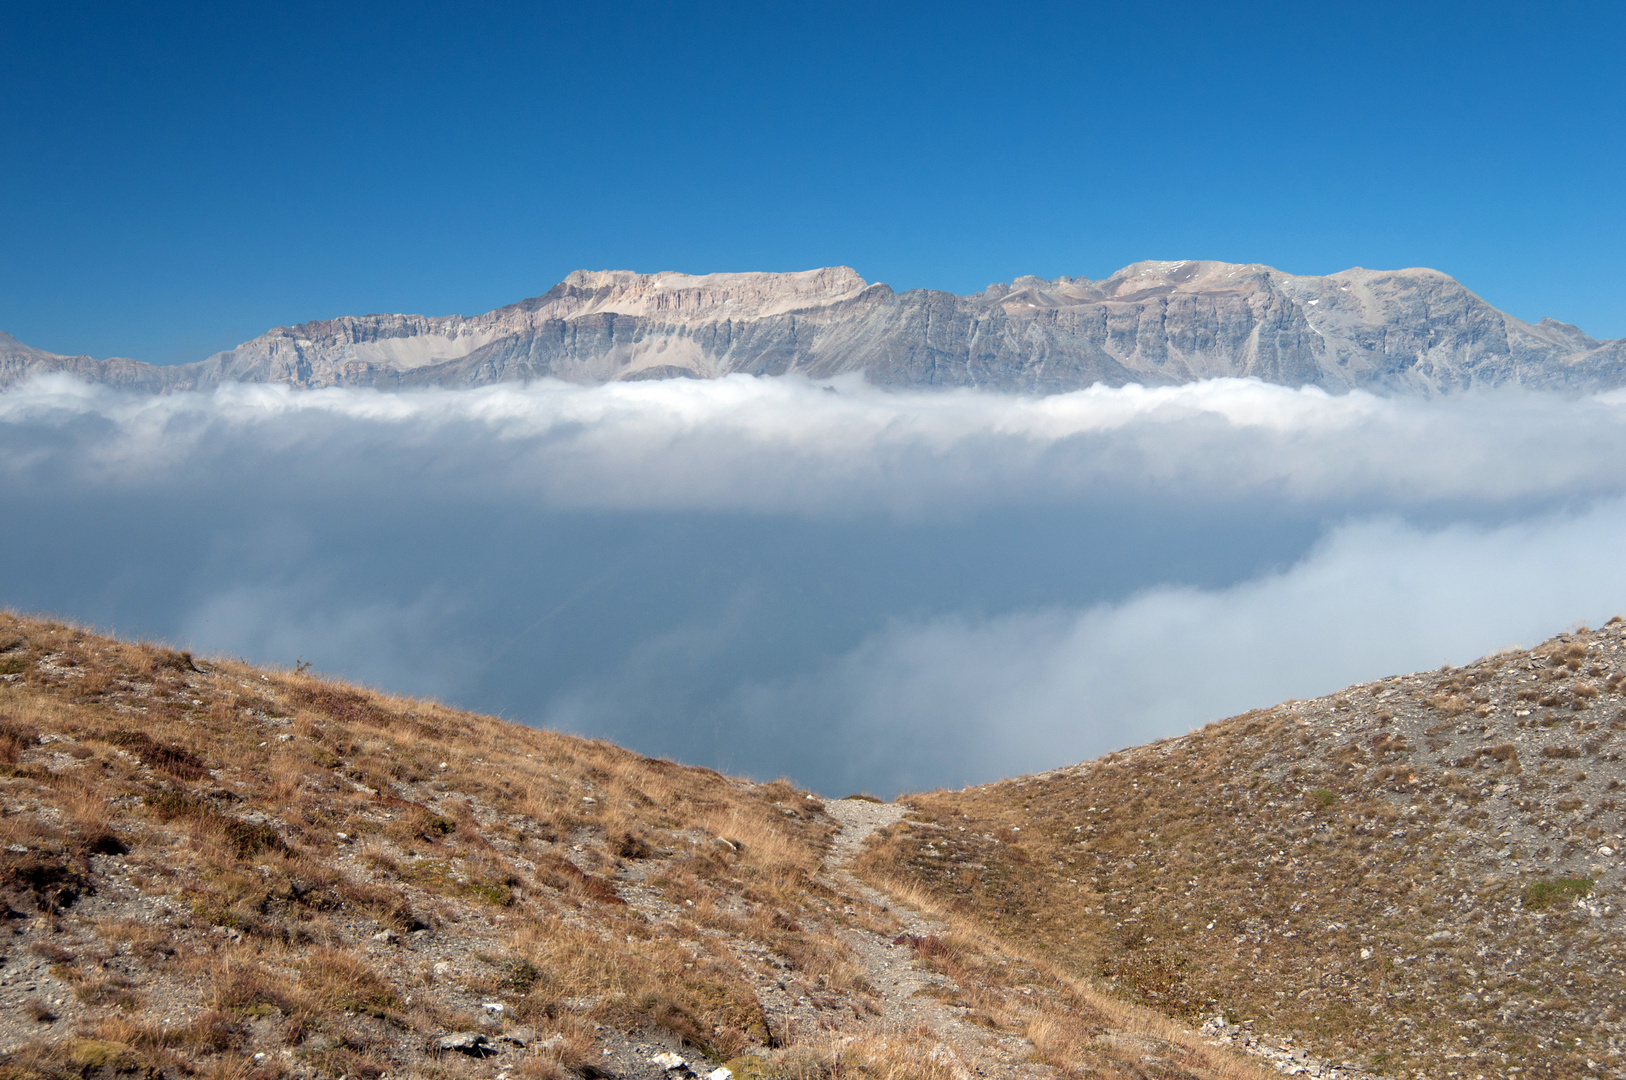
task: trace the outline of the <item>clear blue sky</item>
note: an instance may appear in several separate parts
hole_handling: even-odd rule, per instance
[[[574,267],[701,271],[852,265],[871,280],[965,292],[1024,273],[1102,276],[1137,258],[1253,260],[1308,274],[1365,266],[1435,265],[1521,318],[1554,315],[1599,336],[1626,336],[1621,260],[1626,253],[1626,4],[1391,4],[546,4],[1,5],[0,328],[50,351],[173,362],[196,359],[282,323],[366,311],[476,312],[542,292]]]

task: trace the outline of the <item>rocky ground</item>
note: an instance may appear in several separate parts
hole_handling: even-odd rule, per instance
[[[1249,1066],[1180,1025],[1098,989],[855,867],[875,830],[895,826],[904,809],[856,798],[829,804],[782,781],[765,785],[334,682],[99,637],[78,627],[0,614],[0,1078],[177,1076],[290,1077],[709,1077],[772,1078],[1033,1076],[1249,1077]]]
[[[866,871],[927,892],[946,908],[980,920],[992,934],[1129,995],[1289,1065],[1360,1068],[1387,1075],[1583,1077],[1626,1076],[1626,919],[1626,818],[1622,817],[1626,730],[1626,626],[1617,621],[1599,630],[1563,635],[1532,650],[1498,654],[1464,667],[1386,679],[1312,701],[1295,701],[1220,722],[1195,733],[1042,775],[910,799],[912,814],[861,862]]]

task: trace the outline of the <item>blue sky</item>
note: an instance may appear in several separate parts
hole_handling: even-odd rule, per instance
[[[1204,258],[1264,262],[1297,272],[1428,264],[1454,274],[1490,301],[1524,318],[1559,317],[1602,337],[1626,335],[1621,275],[1626,98],[1620,58],[1626,9],[1618,5],[1408,4],[661,5],[0,5],[7,74],[0,86],[0,328],[50,351],[173,362],[196,359],[279,324],[363,311],[476,312],[541,292],[574,267],[701,271],[852,265],[871,280],[965,292],[1024,273],[1102,276],[1137,258]]]

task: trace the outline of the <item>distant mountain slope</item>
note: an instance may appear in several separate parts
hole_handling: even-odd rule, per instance
[[[123,358],[115,358],[99,361],[87,356],[69,356],[51,353],[27,345],[0,330],[0,388],[18,383],[34,375],[65,373],[90,381],[145,390],[160,390],[198,385],[192,373],[195,366],[161,367]]]
[[[1292,1035],[1290,1049],[1396,1076],[1582,1078],[1626,1073],[1626,626],[1617,619],[1601,630],[1562,636],[1528,652],[1498,654],[1463,667],[1390,679],[1217,722],[1197,732],[1042,775],[911,798],[912,820],[893,829],[861,866],[901,887],[919,889],[1081,976],[1106,980],[1129,998],[1190,1018],[1225,1016],[1205,1029],[1239,1044]]]
[[[860,370],[874,383],[892,387],[973,386],[1040,394],[1094,385],[1174,384],[1216,376],[1256,377],[1272,383],[1429,394],[1507,385],[1574,391],[1626,386],[1626,339],[1601,342],[1550,318],[1533,325],[1499,312],[1447,275],[1431,270],[1349,270],[1325,277],[1295,276],[1265,266],[1198,262],[1138,262],[1101,281],[1023,277],[967,297],[929,290],[894,291],[841,266],[797,273],[686,274],[576,271],[542,296],[476,316],[366,315],[282,327],[195,364],[171,367],[55,356],[0,337],[0,386],[42,371],[67,371],[98,381],[153,390],[206,387],[229,381],[281,383],[299,386],[468,386],[551,377],[586,383],[626,379],[798,373],[821,378]]]

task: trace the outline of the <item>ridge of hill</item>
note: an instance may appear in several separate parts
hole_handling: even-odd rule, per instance
[[[309,676],[109,638],[72,625],[0,612],[0,1080],[132,1077],[435,1077],[801,1080],[967,1080],[970,1076],[1260,1080],[1258,1067],[1184,1027],[983,933],[977,924],[855,876],[850,867],[873,830],[896,822],[902,807],[854,798],[828,804],[782,780],[762,785],[576,738]]]
[[[910,813],[863,856],[861,870],[897,889],[913,889],[1077,977],[1096,979],[1133,1000],[1195,1022],[1212,1036],[1318,1073],[1337,1062],[1394,1076],[1572,1078],[1626,1075],[1626,625],[1618,617],[1600,630],[1561,635],[1533,649],[1494,654],[1466,666],[1386,679],[1311,701],[1293,701],[1214,723],[1193,733],[1044,774],[906,799]]]
[[[922,289],[897,292],[841,266],[793,273],[643,274],[626,271],[575,271],[543,295],[472,317],[381,314],[342,317],[280,328],[194,364],[166,366],[50,354],[0,333],[0,388],[51,371],[147,392],[198,389],[230,382],[265,382],[307,387],[464,387],[551,377],[581,383],[654,378],[797,373],[820,379],[860,371],[874,384],[893,387],[960,386],[1040,393],[1129,384],[1168,385],[1215,377],[1252,377],[1283,385],[1432,394],[1503,385],[1583,392],[1626,385],[1626,339],[1602,342],[1552,318],[1530,324],[1495,309],[1448,275],[1424,267],[1384,272],[1355,268],[1326,276],[1292,275],[1263,265],[1200,261],[1133,263],[1105,279],[1020,277],[968,296]]]

